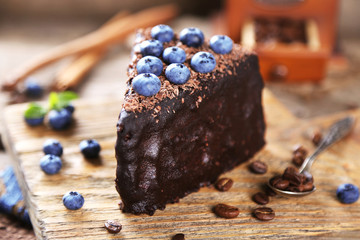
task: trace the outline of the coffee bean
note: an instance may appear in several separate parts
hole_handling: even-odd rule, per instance
[[[281,176],[274,176],[274,177],[270,179],[270,183],[273,187],[278,181],[282,180],[282,177]]]
[[[318,146],[322,140],[322,134],[318,131],[314,132],[314,133],[312,137],[312,141],[315,146]]]
[[[259,193],[254,194],[252,198],[254,202],[255,202],[261,205],[265,205],[269,203],[269,198],[266,194],[262,192],[257,192]]]
[[[119,233],[121,231],[122,227],[122,225],[117,222],[113,220],[110,220],[106,221],[104,225],[105,225],[105,227],[109,233]]]
[[[238,216],[239,214],[239,209],[233,206],[228,205],[224,204],[217,204],[214,209],[215,214],[219,216],[219,217],[228,218],[234,218]]]
[[[258,160],[253,162],[252,162],[249,167],[252,172],[258,174],[263,174],[267,172],[267,165],[263,162]]]
[[[274,219],[275,215],[275,211],[274,213],[273,209],[266,207],[260,207],[262,208],[257,208],[253,211],[253,215],[258,219],[262,221],[268,221]]]
[[[282,180],[277,181],[273,186],[278,189],[282,190],[286,190],[289,186],[289,184],[290,184],[288,180],[284,179],[280,179]]]
[[[309,182],[311,181],[307,182],[303,185],[303,191],[312,191],[314,187],[313,182]]]
[[[177,234],[172,237],[172,240],[185,240],[185,235],[181,233]]]
[[[293,156],[292,161],[295,165],[299,167],[300,166],[302,165],[306,157],[300,153],[298,152],[296,153],[294,153]]]
[[[302,146],[301,145],[297,145],[294,150],[293,153],[292,162],[297,166],[301,166],[305,159],[308,153],[306,149]]]
[[[220,191],[227,191],[231,188],[233,184],[233,180],[229,178],[222,178],[218,180],[215,185],[216,189],[218,189]]]
[[[300,174],[296,168],[292,167],[287,167],[289,168],[286,168],[283,174],[282,178],[288,180],[290,183],[291,184],[295,186],[299,186],[304,180],[304,179]]]
[[[308,152],[302,145],[296,145],[294,149],[293,154],[298,153],[304,156],[305,156],[309,153]]]

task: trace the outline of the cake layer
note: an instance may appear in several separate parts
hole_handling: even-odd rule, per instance
[[[259,71],[257,56],[253,53],[245,51],[236,43],[231,54],[224,55],[214,54],[217,60],[217,67],[211,73],[203,74],[192,71],[188,86],[175,86],[160,76],[162,83],[162,90],[153,97],[147,98],[139,96],[129,89],[125,98],[125,103],[119,117],[117,128],[116,157],[118,162],[116,174],[116,188],[120,195],[124,204],[123,211],[138,214],[145,213],[151,215],[158,209],[164,209],[166,204],[176,202],[186,195],[214,182],[220,175],[252,157],[265,144],[264,139],[265,126],[261,102],[261,95],[263,84]],[[187,55],[199,50],[195,48],[181,46],[186,49]],[[136,74],[136,69],[130,69],[130,85],[132,76]],[[131,65],[136,65],[137,57]],[[209,47],[203,46],[210,52]]]

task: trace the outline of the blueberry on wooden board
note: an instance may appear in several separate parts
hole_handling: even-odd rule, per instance
[[[61,156],[63,152],[63,148],[61,144],[58,140],[53,139],[49,139],[45,141],[43,145],[43,150],[44,154],[51,154],[57,156]]]
[[[101,149],[101,147],[98,142],[94,139],[87,139],[89,140],[85,140],[81,141],[79,146],[81,151],[85,158],[97,158]]]
[[[62,162],[60,158],[57,156],[49,154],[48,154],[41,158],[40,162],[40,166],[41,168],[46,174],[51,175],[55,174],[59,172],[62,166]]]
[[[85,201],[82,195],[79,193],[75,191],[70,191],[63,196],[62,200],[65,207],[70,210],[77,210],[81,208],[84,204]]]
[[[359,190],[357,186],[347,183],[349,184],[343,184],[339,186],[336,193],[339,200],[343,203],[350,204],[356,202],[359,198]]]

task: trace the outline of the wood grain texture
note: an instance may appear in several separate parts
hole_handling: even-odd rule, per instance
[[[350,182],[360,186],[360,162],[357,157],[360,150],[360,127],[358,123],[351,135],[321,155],[314,165],[313,173],[318,190],[312,195],[297,199],[287,199],[279,196],[273,197],[267,206],[273,208],[276,213],[275,219],[269,222],[261,222],[252,217],[251,212],[258,205],[251,200],[251,196],[262,189],[263,183],[274,174],[282,172],[291,162],[292,149],[295,144],[301,143],[311,152],[314,148],[309,137],[314,129],[324,129],[333,122],[347,113],[306,121],[300,121],[291,115],[269,92],[264,90],[264,101],[267,130],[266,136],[267,146],[253,159],[260,159],[268,164],[269,170],[265,175],[251,174],[246,163],[223,175],[234,179],[234,186],[227,192],[219,192],[212,187],[206,187],[182,199],[176,204],[169,204],[164,211],[156,211],[155,216],[123,214],[117,205],[119,198],[114,185],[116,162],[114,155],[114,147],[116,136],[116,120],[121,107],[121,100],[106,100],[90,102],[78,101],[74,103],[76,107],[74,125],[68,130],[60,132],[53,131],[44,126],[33,128],[27,127],[21,116],[26,105],[17,105],[9,107],[5,110],[5,117],[7,146],[12,152],[18,178],[23,191],[37,238],[44,239],[170,239],[175,233],[184,233],[187,239],[280,239],[299,238],[303,239],[317,237],[329,239],[356,238],[360,232],[360,203],[345,205],[337,201],[335,194],[337,186],[342,183]],[[43,142],[48,138],[56,138],[64,145],[63,167],[58,175],[47,176],[40,170],[39,160],[43,154],[41,150]],[[87,138],[96,138],[102,146],[101,161],[93,163],[83,159],[78,147],[79,142]],[[74,211],[66,210],[62,203],[62,195],[71,190],[79,191],[85,197],[85,204],[80,210]],[[212,208],[218,203],[225,203],[239,207],[240,213],[236,219],[227,219],[217,218],[212,212]],[[104,227],[105,221],[110,219],[117,220],[124,226],[120,234],[108,234]],[[349,112],[360,119],[360,110]]]

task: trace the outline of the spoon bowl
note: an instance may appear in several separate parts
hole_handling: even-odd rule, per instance
[[[330,127],[328,132],[320,143],[316,149],[313,154],[306,158],[303,163],[299,169],[299,173],[303,173],[310,177],[311,177],[310,170],[313,163],[318,155],[333,144],[344,137],[349,134],[355,122],[355,117],[347,117],[336,122]],[[312,190],[308,191],[297,192],[293,191],[282,190],[275,187],[270,183],[271,178],[267,184],[273,191],[282,196],[289,197],[300,197],[308,195],[316,191],[315,184]]]
[[[271,182],[268,182],[267,185],[275,192],[279,195],[281,196],[288,197],[300,197],[308,195],[316,191],[316,188],[315,185],[311,191],[295,192],[291,191],[281,190],[277,188],[276,188],[269,183]]]

